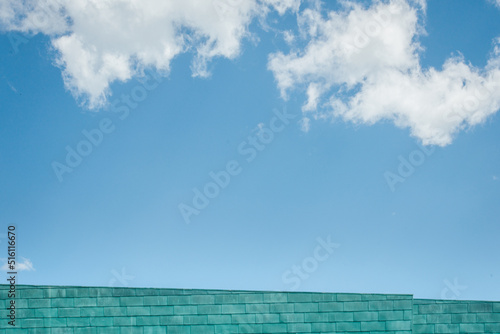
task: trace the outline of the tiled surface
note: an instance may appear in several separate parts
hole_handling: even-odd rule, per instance
[[[500,302],[476,302],[425,300],[414,300],[411,295],[404,295],[271,292],[130,288],[17,286],[16,313],[16,330],[9,328],[6,319],[7,285],[0,285],[0,305],[2,309],[0,332],[13,333],[185,333],[374,333],[500,333]]]
[[[414,312],[413,333],[426,333],[428,334],[437,333],[500,333],[500,302],[453,301],[425,300],[414,300]]]

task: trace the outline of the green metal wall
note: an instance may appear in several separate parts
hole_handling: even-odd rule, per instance
[[[413,299],[412,295],[368,294],[273,292],[136,288],[17,286],[16,311],[16,329],[8,325],[7,308],[9,301],[7,297],[8,286],[0,285],[0,305],[2,309],[0,324],[0,333],[184,333],[188,334],[203,333],[387,333],[500,333],[500,302],[448,301]]]
[[[475,333],[500,333],[500,302],[459,301],[425,300],[421,300],[415,299],[414,304],[413,333]]]

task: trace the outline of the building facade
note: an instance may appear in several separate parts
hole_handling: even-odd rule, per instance
[[[9,298],[9,285],[0,285],[2,314],[0,333],[140,333],[181,333],[185,334],[206,333],[399,333],[500,333],[500,302],[482,301],[459,301],[414,299],[412,295],[380,294],[277,292],[135,288],[57,286],[35,286],[21,285],[15,287],[15,298]],[[14,304],[15,326],[9,323],[13,308]]]

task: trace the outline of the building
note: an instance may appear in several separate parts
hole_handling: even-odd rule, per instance
[[[412,295],[379,294],[278,292],[136,288],[57,286],[38,286],[20,285],[15,287],[15,327],[8,324],[12,298],[8,297],[9,285],[0,285],[2,313],[0,328],[0,333],[141,333],[184,333],[188,334],[205,333],[402,333],[500,333],[500,302],[480,301],[461,301],[414,299]]]

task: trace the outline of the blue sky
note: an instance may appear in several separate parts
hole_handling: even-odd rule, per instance
[[[499,63],[494,41],[500,34],[500,9],[491,1],[398,1],[375,3],[360,0],[360,5],[345,9],[334,1],[322,4],[302,1],[252,1],[240,0],[238,5],[249,10],[232,21],[235,34],[227,37],[210,20],[177,35],[193,37],[193,44],[180,44],[153,33],[143,40],[180,48],[172,58],[158,60],[158,52],[139,54],[130,44],[142,42],[132,35],[108,60],[105,39],[116,40],[111,32],[100,40],[76,23],[83,18],[66,9],[75,26],[62,26],[53,16],[43,27],[3,17],[0,44],[0,125],[1,245],[5,245],[7,226],[16,225],[19,257],[24,266],[18,278],[21,284],[120,286],[381,293],[409,293],[421,298],[500,300],[499,233],[500,166]],[[336,22],[347,22],[359,50],[346,59],[338,55],[334,42],[348,36],[335,27]],[[383,30],[363,40],[357,39],[373,15],[390,12],[399,4],[395,17],[383,18]],[[202,192],[209,183],[217,194],[196,208],[194,188]],[[79,150],[92,151],[72,167],[66,162],[68,150]],[[72,38],[98,60],[85,63]],[[222,172],[224,187],[216,186],[210,174]],[[457,114],[451,105],[477,103]],[[105,7],[103,14],[128,15]],[[96,135],[91,145],[84,132]],[[128,94],[132,99],[128,106],[122,97]],[[58,174],[55,164],[67,168]],[[440,112],[449,123],[436,119]],[[320,15],[309,22],[307,15]],[[452,58],[450,69],[443,65]]]

